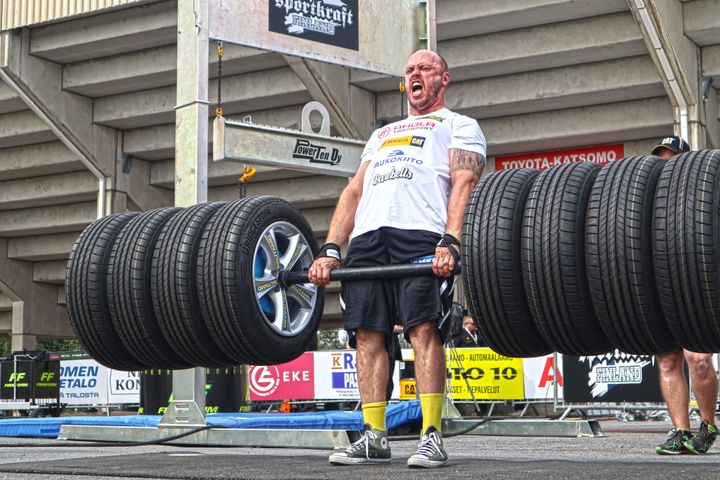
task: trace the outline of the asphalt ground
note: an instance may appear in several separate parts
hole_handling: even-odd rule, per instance
[[[56,479],[60,480],[111,479],[339,479],[347,480],[389,479],[476,479],[481,477],[496,479],[617,479],[640,478],[644,480],[688,477],[709,479],[720,478],[720,445],[715,445],[707,455],[660,456],[654,453],[654,446],[662,441],[671,425],[665,422],[628,422],[604,421],[600,424],[606,436],[591,438],[510,437],[464,435],[446,439],[445,444],[451,460],[450,465],[441,469],[421,470],[407,468],[406,459],[415,451],[416,441],[392,442],[393,458],[391,464],[344,467],[328,465],[327,458],[331,451],[298,449],[179,447],[158,445],[135,447],[92,446],[82,447],[67,442],[43,439],[0,438],[0,479]]]

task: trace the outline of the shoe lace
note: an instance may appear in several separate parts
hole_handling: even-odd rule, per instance
[[[668,433],[667,438],[666,436],[666,441],[669,442],[677,440],[682,441],[684,433],[683,431],[678,429],[672,428]]]
[[[425,456],[430,457],[440,452],[440,442],[439,438],[437,434],[433,432],[422,437],[417,453],[417,454]]]
[[[355,453],[359,451],[364,450],[367,457],[369,455],[370,443],[371,438],[375,436],[372,430],[366,430],[361,437],[361,438],[347,447],[346,454]]]
[[[700,428],[698,433],[695,435],[701,442],[706,443],[710,442],[712,438],[711,433],[710,433],[708,424],[703,423]]]

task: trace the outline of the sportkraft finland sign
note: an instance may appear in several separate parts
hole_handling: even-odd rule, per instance
[[[360,69],[375,72],[399,76],[403,73],[405,62],[414,51],[427,46],[425,22],[418,21],[418,17],[427,21],[428,3],[415,0],[209,0],[209,35],[210,39],[287,54]],[[392,40],[388,39],[387,32],[392,32]]]
[[[353,50],[358,50],[358,5],[357,0],[269,0],[269,27],[270,31]]]

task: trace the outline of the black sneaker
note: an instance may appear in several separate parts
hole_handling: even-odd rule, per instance
[[[710,424],[706,421],[703,421],[700,426],[699,432],[690,439],[684,443],[685,448],[690,452],[696,454],[703,454],[707,452],[714,442],[717,437],[717,430],[716,426]]]
[[[673,455],[687,453],[688,451],[685,446],[686,442],[690,441],[692,437],[691,433],[681,429],[672,428],[669,432],[665,442],[656,447],[656,453],[662,455]]]
[[[426,431],[421,440],[417,452],[408,459],[407,466],[413,468],[432,468],[441,467],[447,465],[449,461],[448,456],[443,447],[442,435],[434,427],[430,426]]]
[[[353,443],[342,451],[332,453],[329,458],[330,463],[336,465],[351,465],[369,463],[381,463],[390,462],[391,458],[391,452],[386,431],[370,429],[369,425],[365,423],[363,434],[359,440]]]

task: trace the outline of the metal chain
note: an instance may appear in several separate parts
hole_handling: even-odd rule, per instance
[[[218,61],[217,91],[217,96],[216,117],[220,117],[223,116],[223,112],[221,104],[222,82],[222,73],[223,47],[223,43],[219,40],[217,49]]]
[[[247,182],[251,177],[255,175],[256,171],[256,168],[247,165],[243,165],[243,175],[239,179],[239,198],[245,198],[246,194],[246,186]]]

